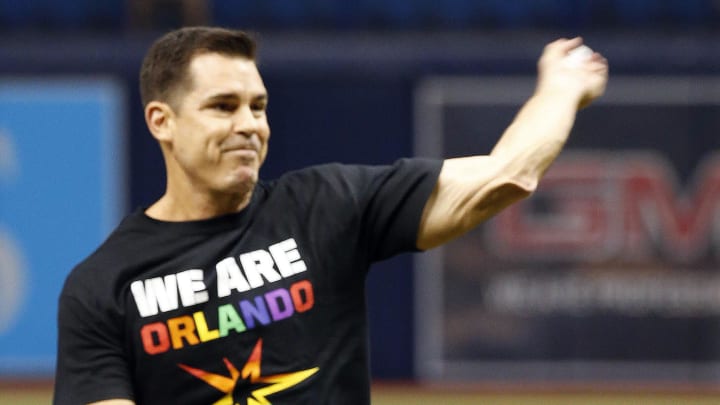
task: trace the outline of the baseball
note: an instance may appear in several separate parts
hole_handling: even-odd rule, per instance
[[[586,45],[581,45],[568,52],[568,53],[565,57],[565,62],[570,65],[574,66],[578,66],[589,59],[593,55],[594,51]]]

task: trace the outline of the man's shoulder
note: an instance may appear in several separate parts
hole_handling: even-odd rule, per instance
[[[410,184],[414,178],[428,176],[434,182],[442,162],[436,159],[414,158],[401,158],[389,164],[353,164],[335,162],[315,165],[287,172],[276,179],[259,183],[260,187],[267,196],[275,196],[284,199],[296,200],[315,199],[319,196],[330,198],[334,196],[340,196],[343,200],[348,198],[355,200],[365,195],[372,195],[373,191],[386,184],[392,179],[404,184],[406,179]]]
[[[345,182],[353,182],[365,176],[373,173],[387,167],[382,165],[358,164],[334,162],[326,163],[308,166],[303,168],[289,171],[274,180],[267,182],[268,187],[287,186],[301,185],[304,189],[309,185],[334,185]]]
[[[142,236],[142,231],[133,218],[138,214],[134,213],[124,218],[120,223],[96,249],[74,266],[66,280],[66,286],[78,284],[88,284],[93,285],[97,283],[105,284],[113,278],[123,268],[123,264],[128,262],[128,259],[142,254]]]
[[[291,203],[298,203],[306,200],[315,201],[317,197],[330,198],[335,195],[345,195],[347,191],[357,188],[362,182],[362,173],[374,166],[349,164],[334,162],[309,166],[287,172],[272,180],[264,181],[259,184],[264,193],[271,199],[279,199]]]
[[[360,165],[347,164],[338,162],[328,162],[330,163],[317,164],[293,170],[286,172],[274,181],[285,181],[301,177],[316,177],[331,176],[348,170],[352,170]]]
[[[301,186],[307,190],[308,185],[314,185],[336,187],[344,189],[348,186],[359,185],[361,186],[395,176],[414,176],[421,173],[434,173],[439,171],[442,161],[437,159],[418,158],[401,158],[389,164],[369,164],[343,163],[335,162],[315,165],[288,172],[275,180],[265,183],[266,187],[271,188],[282,186],[288,187]]]

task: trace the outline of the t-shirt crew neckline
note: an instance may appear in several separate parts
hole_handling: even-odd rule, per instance
[[[152,218],[146,214],[147,206],[138,207],[133,215],[142,227],[161,229],[176,234],[193,234],[215,232],[226,229],[237,228],[245,223],[257,206],[263,188],[256,185],[252,195],[250,203],[244,208],[237,212],[225,214],[206,219],[183,221],[168,221]]]

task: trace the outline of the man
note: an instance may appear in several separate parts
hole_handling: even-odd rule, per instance
[[[529,195],[562,147],[573,125],[576,111],[603,93],[607,79],[607,62],[596,52],[579,64],[567,63],[567,55],[583,42],[578,38],[549,43],[540,59],[537,89],[502,136],[490,155],[445,160],[404,159],[383,167],[330,164],[291,172],[272,182],[258,181],[258,171],[265,158],[270,131],[266,115],[268,96],[255,63],[255,44],[242,32],[213,28],[186,28],[166,34],[151,47],[141,69],[141,90],[148,128],[161,147],[167,170],[167,191],[155,204],[128,216],[96,252],[75,268],[66,281],[60,300],[58,361],[55,391],[55,404],[369,404],[369,380],[364,281],[369,264],[400,252],[429,249],[457,237],[512,203]]]

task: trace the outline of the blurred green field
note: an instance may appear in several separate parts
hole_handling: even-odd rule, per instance
[[[34,405],[49,404],[51,400],[51,395],[49,391],[36,391],[38,392],[23,390],[18,390],[14,391],[10,389],[0,390],[0,404],[5,405]]]
[[[381,384],[373,387],[372,405],[468,405],[472,404],[495,405],[698,405],[720,405],[720,389],[704,388],[700,390],[684,389],[679,392],[659,392],[657,388],[645,393],[635,390],[631,392],[605,392],[591,388],[585,392],[573,389],[572,392],[565,392],[561,387],[552,392],[542,389],[536,390],[526,389],[489,390],[485,388],[471,389],[466,388],[455,390],[448,388],[424,388],[408,385]],[[51,403],[51,390],[49,386],[24,386],[16,387],[11,384],[1,384],[0,389],[0,405],[43,405]]]
[[[507,393],[495,393],[491,394],[475,393],[454,394],[450,393],[436,393],[419,391],[415,392],[379,392],[373,396],[373,405],[468,405],[472,404],[505,405],[626,405],[720,405],[720,396],[695,395],[625,394],[592,393],[586,394],[571,394],[525,393],[521,394]]]

